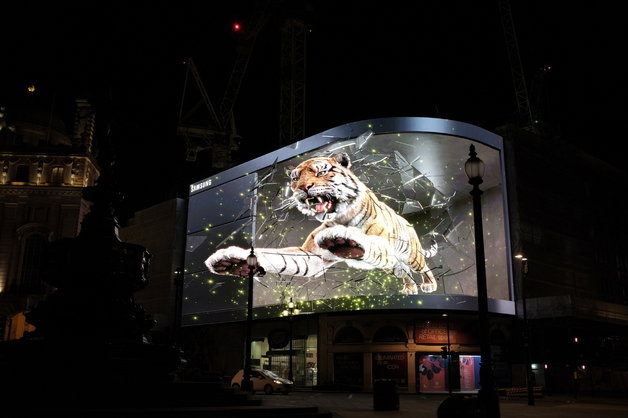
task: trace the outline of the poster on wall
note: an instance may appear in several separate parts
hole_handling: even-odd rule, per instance
[[[446,384],[447,370],[447,360],[438,355],[427,355],[425,356],[421,356],[417,365],[417,374],[419,382],[419,392],[441,392],[447,390]]]
[[[460,355],[460,391],[476,391],[480,389],[479,376],[480,366],[479,368],[480,356],[464,356]]]
[[[247,296],[248,270],[246,259],[253,247],[260,268],[254,276],[254,304],[257,318],[277,316],[290,299],[299,303],[302,311],[315,312],[405,308],[428,308],[433,305],[456,307],[477,295],[472,208],[464,165],[472,142],[487,167],[483,184],[483,214],[492,221],[484,225],[485,233],[491,237],[485,244],[489,298],[511,300],[508,269],[507,242],[501,155],[500,150],[456,135],[396,130],[377,133],[376,124],[365,122],[355,136],[331,139],[324,133],[314,137],[321,145],[299,152],[304,146],[299,142],[292,149],[247,165],[192,185],[188,208],[188,233],[185,262],[183,315],[185,324],[211,322],[211,314],[235,313],[230,319],[241,319]]]

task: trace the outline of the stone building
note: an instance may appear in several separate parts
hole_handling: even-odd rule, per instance
[[[94,185],[100,171],[93,154],[95,115],[93,108],[87,101],[79,99],[74,102],[74,120],[66,121],[49,109],[42,109],[36,106],[16,107],[7,106],[0,108],[0,339],[19,339],[30,326],[25,323],[23,313],[35,305],[52,290],[41,279],[37,266],[46,242],[61,238],[74,237],[78,234],[82,219],[89,209],[87,202],[82,199],[82,188]]]

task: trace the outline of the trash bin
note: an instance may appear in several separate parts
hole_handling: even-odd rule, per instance
[[[374,381],[373,394],[373,409],[381,411],[384,410],[399,410],[399,396],[397,390],[397,386],[395,380],[384,379]]]

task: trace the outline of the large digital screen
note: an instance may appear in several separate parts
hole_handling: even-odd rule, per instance
[[[254,318],[278,317],[291,299],[303,313],[331,312],[380,309],[436,309],[477,310],[476,259],[471,188],[464,167],[472,145],[486,167],[481,188],[486,275],[490,311],[514,314],[511,289],[509,237],[501,137],[469,124],[433,118],[388,118],[350,123],[327,131],[190,185],[183,301],[183,325],[243,320],[246,316],[248,281],[247,257],[253,249],[260,267],[253,279]]]

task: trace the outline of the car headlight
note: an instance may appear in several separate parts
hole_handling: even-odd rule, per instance
[[[284,383],[278,380],[273,380],[274,383],[278,384],[282,384]]]

